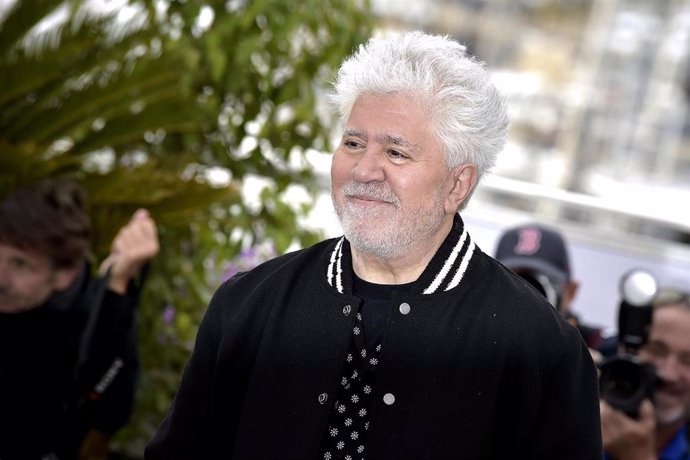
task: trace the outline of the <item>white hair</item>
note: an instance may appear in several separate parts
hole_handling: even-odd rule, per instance
[[[468,55],[464,46],[446,36],[433,35],[416,31],[380,38],[372,38],[341,64],[330,99],[336,106],[341,120],[347,120],[354,104],[359,97],[365,94],[387,94],[404,93],[414,98],[424,109],[443,149],[443,153],[449,168],[465,163],[474,164],[477,168],[478,180],[494,166],[497,154],[504,147],[508,125],[508,118],[503,99],[491,81],[483,63]]]

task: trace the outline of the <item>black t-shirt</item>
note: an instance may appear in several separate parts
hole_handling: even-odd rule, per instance
[[[353,287],[354,295],[362,299],[362,306],[360,312],[362,316],[363,325],[367,346],[369,352],[375,347],[382,342],[386,324],[390,311],[390,302],[394,291],[406,291],[411,287],[413,283],[395,285],[377,284],[366,281],[353,274]]]
[[[375,372],[388,318],[391,308],[391,299],[394,291],[409,289],[412,283],[400,285],[385,285],[370,283],[354,275],[353,293],[363,301],[355,322],[350,350],[344,363],[342,377],[330,416],[327,431],[322,442],[319,458],[331,460],[343,460],[361,458],[366,455],[366,442],[369,425],[369,415],[375,383]]]

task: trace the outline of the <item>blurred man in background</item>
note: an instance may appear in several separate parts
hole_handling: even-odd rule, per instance
[[[639,350],[640,361],[653,364],[660,380],[652,400],[644,400],[640,407],[636,418],[614,408],[602,400],[600,404],[603,443],[607,459],[620,460],[690,460],[690,447],[688,439],[688,410],[690,406],[690,292],[661,288],[654,302],[652,322],[647,343]]]
[[[572,304],[579,287],[579,283],[573,279],[569,255],[565,240],[557,230],[538,224],[531,223],[509,229],[502,234],[496,249],[495,258],[504,265],[522,277],[546,297],[549,302],[555,308],[572,324],[577,327],[590,350],[596,350],[601,342],[601,330],[597,328],[583,324],[571,310]]]
[[[134,311],[140,286],[135,283],[141,270],[159,250],[155,223],[145,210],[137,211],[128,223],[116,234],[110,254],[101,266],[101,277],[93,277],[87,261],[90,243],[90,227],[84,192],[73,182],[47,180],[15,192],[0,204],[0,459],[85,459],[106,458],[108,438],[129,420],[133,406],[138,365]]]

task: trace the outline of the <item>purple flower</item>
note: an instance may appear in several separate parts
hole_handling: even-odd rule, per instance
[[[225,271],[222,276],[222,281],[226,281],[236,275],[239,271],[239,269],[237,265],[233,263],[230,263],[227,267]]]
[[[175,317],[175,309],[173,305],[171,304],[167,304],[164,310],[163,315],[163,320],[166,324],[170,324],[174,321]]]
[[[240,272],[245,272],[250,270],[267,260],[276,256],[275,248],[271,242],[267,242],[256,246],[242,249],[232,261],[228,262],[227,266],[222,276],[222,280],[225,281],[231,278]]]

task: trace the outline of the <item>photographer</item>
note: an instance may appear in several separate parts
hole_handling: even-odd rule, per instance
[[[621,411],[615,409],[603,399],[600,404],[603,445],[607,459],[620,460],[690,460],[688,437],[688,409],[690,405],[690,300],[689,293],[670,289],[661,289],[656,296],[653,305],[652,321],[647,342],[639,350],[639,361],[653,365],[660,380],[652,400],[646,399],[639,406],[636,417],[632,417]]]
[[[155,224],[145,210],[139,210],[117,234],[112,244],[111,253],[101,266],[101,277],[93,276],[87,262],[91,232],[84,191],[73,182],[46,180],[15,192],[0,203],[0,460],[43,460],[102,459],[106,457],[109,437],[128,421],[132,411],[138,365],[134,310],[141,285],[136,282],[143,267],[159,250]]]
[[[527,281],[543,294],[556,309],[573,325],[577,327],[596,361],[598,360],[596,349],[601,341],[601,332],[599,328],[594,327],[583,324],[571,310],[572,303],[578,291],[579,283],[573,279],[568,252],[564,238],[554,229],[536,224],[528,224],[509,229],[504,232],[499,240],[495,255],[497,260]]]

